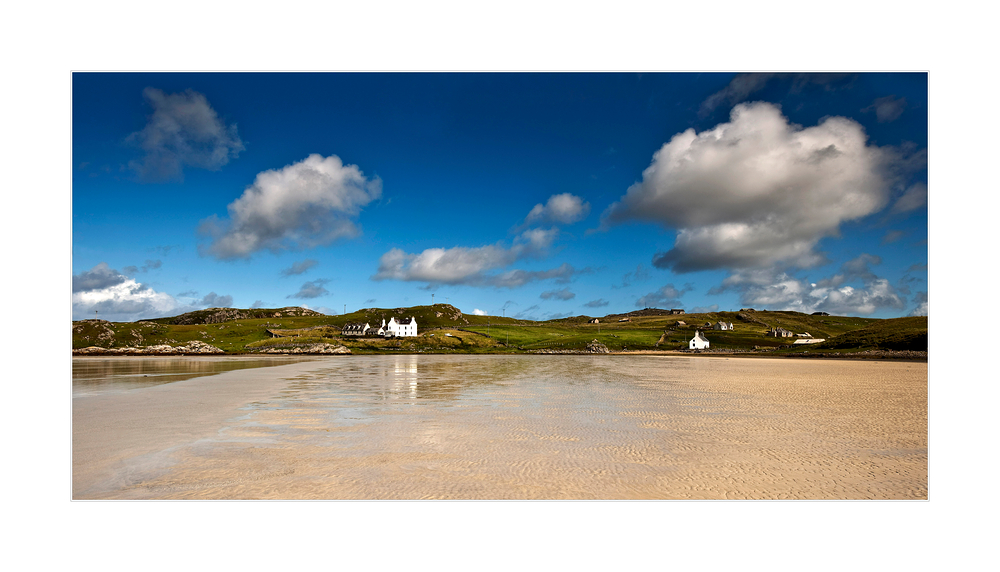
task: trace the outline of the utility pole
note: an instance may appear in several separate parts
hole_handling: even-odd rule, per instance
[[[344,304],[344,310],[343,314],[346,315],[346,304]]]
[[[435,294],[432,293],[432,307],[434,304],[434,298]]]

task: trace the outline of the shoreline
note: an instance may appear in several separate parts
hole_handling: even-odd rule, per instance
[[[758,359],[762,358],[840,360],[879,361],[901,361],[928,362],[928,351],[898,350],[863,350],[855,352],[833,353],[820,353],[778,354],[770,352],[755,352],[735,350],[699,350],[692,352],[672,350],[643,350],[611,352],[596,352],[565,350],[542,350],[511,352],[442,352],[400,351],[333,354],[289,351],[285,352],[206,353],[194,352],[163,353],[159,354],[138,352],[110,351],[101,352],[89,351],[85,353],[74,350],[72,358],[147,357],[200,357],[233,358],[246,357],[313,356],[317,357],[332,355],[346,356],[413,355],[479,355],[500,356],[523,355],[572,355],[617,356],[653,355],[684,357],[717,357]]]

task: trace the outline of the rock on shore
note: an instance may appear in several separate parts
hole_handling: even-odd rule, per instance
[[[195,340],[180,346],[160,345],[141,347],[104,348],[95,346],[73,350],[73,355],[175,355],[198,354],[221,354],[225,352],[215,346]]]
[[[611,353],[607,346],[601,343],[595,338],[592,342],[588,343],[586,347],[588,352],[593,353]]]
[[[306,346],[286,347],[273,347],[256,350],[255,353],[278,354],[352,354],[351,350],[342,345],[333,345],[325,343],[319,343]]]

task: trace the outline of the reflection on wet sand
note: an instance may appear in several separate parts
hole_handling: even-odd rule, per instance
[[[124,456],[114,479],[88,487],[74,479],[75,498],[583,499],[837,498],[842,499],[927,498],[927,368],[925,363],[850,362],[696,358],[652,356],[407,356],[332,358],[269,370],[282,375],[268,392],[262,389],[211,431],[180,441],[168,451],[147,439],[145,451],[159,451],[155,470],[145,456],[143,470],[126,471],[132,461]],[[169,398],[198,409],[186,392],[212,380],[221,392],[227,376],[235,381],[240,371],[173,390]],[[80,428],[85,434],[87,397],[79,401]],[[122,397],[106,395],[107,405]]]
[[[263,356],[243,357],[192,356],[120,357],[74,357],[72,371],[74,397],[124,391],[178,381],[240,369],[263,367],[301,362],[304,358]]]

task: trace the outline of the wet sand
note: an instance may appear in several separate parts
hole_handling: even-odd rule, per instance
[[[910,362],[813,361],[643,356],[420,356],[333,356],[291,365],[235,371],[118,393],[74,398],[74,498],[171,499],[927,499],[927,364]]]

